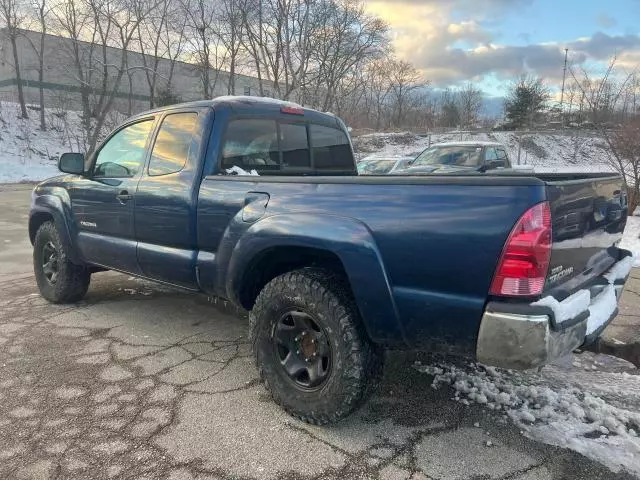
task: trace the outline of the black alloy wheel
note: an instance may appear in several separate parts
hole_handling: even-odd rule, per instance
[[[306,390],[313,390],[321,388],[331,373],[332,362],[331,357],[331,347],[326,335],[312,316],[300,311],[289,311],[283,315],[274,327],[274,352],[278,361],[291,381],[299,388]]]
[[[44,245],[42,253],[42,270],[47,280],[51,285],[55,285],[58,279],[59,267],[59,254],[53,243],[50,241]]]

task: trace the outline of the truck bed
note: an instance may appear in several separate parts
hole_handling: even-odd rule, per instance
[[[331,246],[349,266],[351,284],[363,314],[370,320],[372,338],[387,343],[407,343],[417,347],[424,341],[454,345],[464,349],[473,346],[496,264],[510,231],[523,212],[538,202],[550,200],[554,221],[571,215],[576,208],[592,213],[597,190],[609,201],[620,188],[620,177],[599,174],[545,175],[493,172],[491,174],[406,176],[208,176],[202,182],[199,199],[198,216],[199,245],[202,250],[215,252],[215,275],[209,279],[209,289],[219,295],[233,297],[229,284],[221,281],[233,268],[232,252],[246,232],[278,230],[281,240],[298,245]],[[563,241],[555,236],[551,272],[561,258],[564,269],[573,266],[572,277],[581,274],[580,283],[615,261],[602,248],[586,251],[582,245],[555,244]],[[383,281],[372,278],[364,262],[358,263],[349,250],[349,242],[368,243],[369,254],[382,265]],[[253,224],[241,219],[251,195],[263,193],[266,202],[264,217]],[[584,275],[585,268],[591,257],[600,259],[600,266]],[[625,227],[619,223],[611,231],[611,246]],[[579,235],[596,233],[603,225],[595,224]],[[556,290],[571,278],[567,275],[553,285]],[[250,257],[256,253],[249,247],[242,254]],[[338,217],[344,219],[344,228],[340,231]],[[330,233],[321,231],[326,226]]]

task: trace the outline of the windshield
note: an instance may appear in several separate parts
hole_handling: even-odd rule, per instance
[[[361,162],[358,166],[358,172],[361,174],[367,174],[371,175],[388,173],[393,167],[398,160],[371,160]]]
[[[482,148],[475,146],[436,146],[428,149],[421,153],[416,159],[412,166],[439,165],[467,166],[472,167],[481,165],[481,156]]]
[[[413,158],[409,158],[407,159],[403,159],[398,161],[396,167],[395,165],[394,171],[396,170],[400,170],[405,169],[411,166],[412,166],[412,162],[415,160]]]

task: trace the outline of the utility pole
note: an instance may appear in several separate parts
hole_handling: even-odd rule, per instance
[[[566,78],[567,67],[568,53],[569,48],[565,48],[565,55],[564,64],[563,77],[561,93],[560,107],[561,123],[561,127],[564,128],[564,117],[563,106],[564,94]]]

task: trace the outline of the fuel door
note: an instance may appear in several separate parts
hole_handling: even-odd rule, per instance
[[[252,223],[260,219],[265,214],[270,197],[269,194],[262,192],[248,192],[245,197],[244,207],[242,211],[242,220],[248,223]]]

